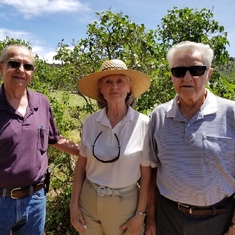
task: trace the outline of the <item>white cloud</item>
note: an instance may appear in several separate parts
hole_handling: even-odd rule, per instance
[[[61,62],[53,59],[53,58],[56,54],[56,50],[51,49],[42,47],[40,46],[34,46],[33,48],[33,52],[39,55],[39,57],[49,63],[59,63]]]
[[[32,48],[33,53],[37,54],[40,58],[45,60],[49,63],[54,63],[52,62],[58,63],[58,61],[53,60],[53,56],[56,54],[56,50],[54,50],[51,48],[46,48],[44,47],[42,42],[39,40],[33,35],[32,34],[25,31],[4,29],[5,28],[0,28],[0,40],[2,40],[2,41],[6,39],[6,37],[17,39],[24,40],[27,42],[29,42]]]
[[[77,0],[36,0],[38,1],[28,0],[23,1],[21,0],[1,0],[0,6],[3,5],[8,5],[16,9],[23,14],[25,18],[30,18],[33,16],[42,15],[40,14],[47,13],[65,12],[86,11],[90,11],[89,7],[85,4],[82,3]]]
[[[4,40],[7,36],[10,38],[15,38],[27,41],[31,41],[29,40],[34,38],[33,37],[30,33],[24,31],[18,30],[11,30],[3,28],[0,28],[0,40]]]

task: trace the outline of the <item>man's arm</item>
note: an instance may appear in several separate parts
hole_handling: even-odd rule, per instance
[[[69,140],[62,136],[60,136],[60,138],[58,142],[54,144],[50,145],[53,147],[59,150],[67,153],[72,155],[79,156],[79,148],[78,144],[75,143]]]

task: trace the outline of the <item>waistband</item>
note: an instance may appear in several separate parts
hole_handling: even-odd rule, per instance
[[[92,186],[97,192],[98,195],[103,197],[104,196],[110,196],[115,197],[113,196],[118,196],[122,197],[124,193],[128,192],[132,190],[136,187],[137,187],[137,184],[135,184],[122,188],[117,188],[119,189],[114,188],[110,188],[105,186],[99,185],[90,181],[86,178],[85,180],[88,185]]]
[[[201,206],[195,206],[182,203],[178,202],[174,202],[176,203],[179,210],[186,214],[198,216],[211,216],[220,214],[224,214],[228,213],[228,209],[225,208],[227,205],[231,203],[234,199],[234,194],[229,197],[226,197],[219,202],[213,205],[200,207]]]
[[[41,189],[45,186],[45,179],[42,179],[41,181],[35,184],[28,186],[24,187],[12,188],[0,188],[0,196],[4,198],[5,197],[11,197],[13,199],[18,199],[23,198],[28,196],[32,196],[33,194]]]

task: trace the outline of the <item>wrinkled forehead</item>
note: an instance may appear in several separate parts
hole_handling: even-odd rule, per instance
[[[9,48],[8,52],[7,59],[16,59],[28,61],[33,63],[34,62],[34,58],[32,53],[30,53],[32,52],[26,49],[27,48],[16,47],[12,47],[10,48]]]
[[[172,60],[172,67],[182,65],[189,65],[200,64],[204,64],[204,60],[203,55],[199,50],[186,49],[188,50],[183,50],[176,53],[175,54]]]

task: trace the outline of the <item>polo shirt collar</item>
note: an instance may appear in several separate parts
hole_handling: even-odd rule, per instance
[[[0,110],[7,110],[11,109],[11,107],[8,102],[5,96],[4,91],[4,85],[3,83],[0,89]],[[34,93],[34,92],[27,90],[29,99],[29,104],[30,108],[31,108],[36,111],[38,108],[38,101],[35,96]]]
[[[10,108],[5,96],[4,91],[4,84],[3,84],[0,89],[0,110],[9,110],[9,108]]]
[[[110,123],[106,114],[106,107],[102,109],[98,112],[97,113],[97,117],[95,119],[96,122],[99,122],[103,125],[110,126]],[[132,121],[134,118],[135,111],[132,107],[128,106],[127,114],[126,115],[123,119],[121,123],[125,123],[129,121]]]
[[[206,99],[201,108],[199,111],[199,115],[203,116],[215,113],[218,111],[218,107],[217,103],[216,96],[207,89],[206,88],[207,94]],[[167,109],[167,113],[166,116],[169,117],[175,118],[177,114],[178,106],[177,102],[178,100],[178,95],[177,95],[170,101],[169,101]]]
[[[27,90],[28,94],[29,102],[30,109],[31,107],[34,111],[38,110],[39,104],[38,100],[35,94],[36,93],[29,90]]]

